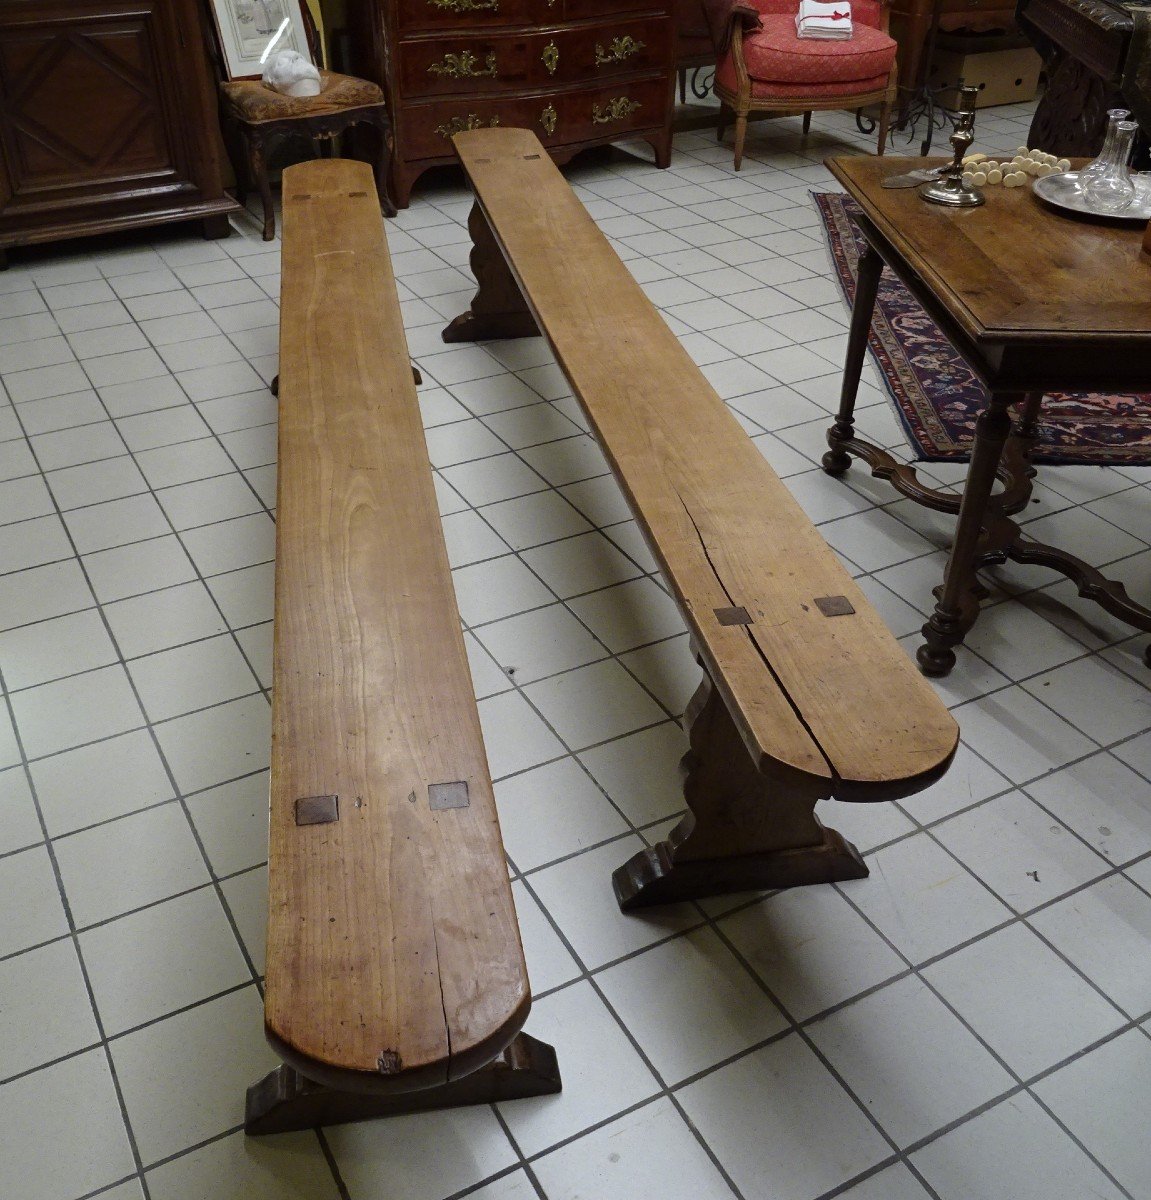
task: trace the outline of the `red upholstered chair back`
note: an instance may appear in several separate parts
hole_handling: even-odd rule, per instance
[[[865,24],[875,28],[880,28],[881,20],[881,6],[878,0],[850,0],[853,23]],[[749,0],[762,15],[794,15],[798,9],[798,0]]]

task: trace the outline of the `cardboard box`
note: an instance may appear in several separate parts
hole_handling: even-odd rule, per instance
[[[928,87],[944,89],[936,99],[946,108],[954,108],[958,100],[957,88],[961,79],[965,85],[979,87],[976,109],[1031,100],[1036,94],[1042,60],[1032,47],[962,53],[937,49],[928,79]]]

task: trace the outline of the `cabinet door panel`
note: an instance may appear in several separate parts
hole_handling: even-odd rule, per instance
[[[21,5],[0,15],[0,137],[13,201],[37,205],[54,204],[124,189],[172,188],[188,176],[183,136],[174,117],[178,107],[179,67],[173,62],[163,63],[160,48],[174,39],[157,26],[165,18],[158,0],[129,4],[107,3],[81,14],[60,15],[59,5]]]

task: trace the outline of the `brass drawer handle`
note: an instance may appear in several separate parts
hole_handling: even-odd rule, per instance
[[[447,139],[458,133],[483,128],[485,123],[481,117],[475,114],[470,114],[465,117],[454,117],[442,124],[435,127],[435,132],[439,134],[442,138]],[[488,127],[499,127],[500,119],[498,115],[487,121]]]
[[[559,51],[553,39],[548,43],[543,50],[541,55],[541,59],[549,75],[554,74],[558,66],[559,56]]]
[[[553,134],[556,127],[558,115],[554,106],[550,103],[542,112],[540,118],[541,124],[549,137]]]
[[[455,13],[474,11],[484,11],[499,12],[499,0],[427,0],[432,7]]]
[[[629,57],[644,49],[646,44],[627,35],[614,38],[606,50],[598,42],[595,47],[595,61],[597,66],[607,65],[618,62],[622,63]]]
[[[592,110],[592,123],[606,123],[621,120],[638,110],[641,106],[640,102],[633,101],[624,95],[609,101],[605,108],[593,103]]]
[[[484,69],[476,69],[476,65],[479,60],[469,51],[465,50],[458,54],[446,53],[442,63],[434,63],[428,66],[427,73],[439,76],[445,76],[453,78],[497,77],[496,53],[492,51],[486,56]]]

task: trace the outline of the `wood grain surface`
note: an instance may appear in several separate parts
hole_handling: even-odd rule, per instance
[[[396,291],[371,171],[363,164],[332,159],[285,170],[278,495],[266,1020],[270,1040],[302,1073],[362,1090],[398,1091],[452,1079],[493,1058],[521,1027],[531,1001],[476,705],[459,622]],[[299,798],[338,795],[339,821],[297,826],[294,807]],[[468,806],[433,809],[429,785],[466,782]]]
[[[1143,346],[1151,333],[1151,264],[1139,254],[1141,229],[1136,224],[1069,217],[1053,210],[1032,193],[1030,185],[1011,189],[993,185],[983,189],[987,204],[977,208],[950,208],[925,203],[914,189],[881,189],[881,179],[927,165],[938,165],[943,159],[847,157],[829,158],[826,163],[911,268],[927,281],[932,291],[966,333],[977,342],[1026,343],[1081,338],[1101,358],[1109,347],[1118,355]]]
[[[894,794],[948,760],[958,740],[955,722],[631,276],[532,134],[520,129],[483,129],[456,135],[455,144],[490,224],[552,349],[586,413],[687,620],[704,660],[756,763],[769,772],[783,765],[832,782],[831,791],[844,798],[877,799]],[[824,617],[815,600],[830,596],[846,596],[854,610],[849,616]],[[752,618],[749,625],[721,625],[715,610],[742,606]]]

